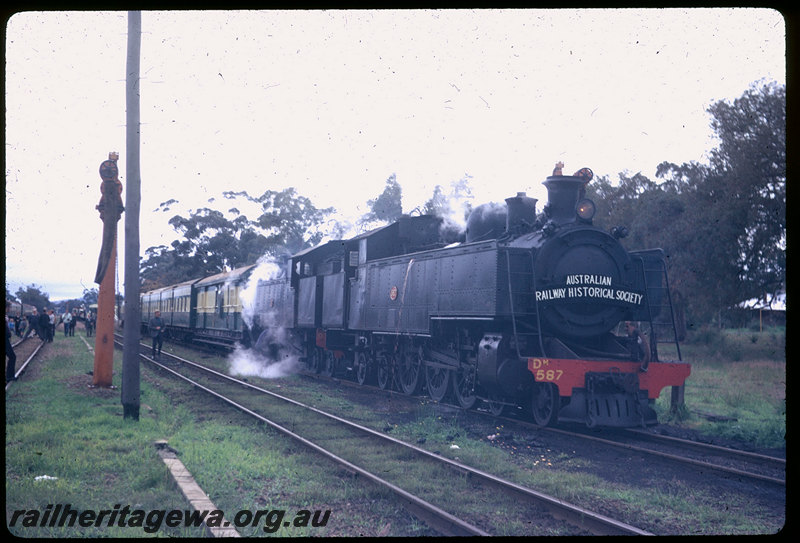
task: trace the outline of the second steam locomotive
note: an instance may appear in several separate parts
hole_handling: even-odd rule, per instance
[[[557,171],[544,181],[549,198],[542,212],[537,214],[536,201],[522,193],[506,199],[506,206],[478,206],[468,218],[465,242],[448,244],[441,236],[442,219],[431,216],[404,217],[391,224],[349,239],[331,241],[291,256],[279,277],[257,281],[252,324],[245,325],[238,296],[254,266],[143,294],[142,303],[143,327],[156,308],[161,310],[171,332],[206,341],[242,339],[275,356],[298,356],[317,372],[352,376],[361,384],[374,379],[381,388],[396,387],[410,395],[425,389],[435,401],[450,395],[465,409],[483,401],[496,414],[509,407],[524,407],[541,426],[560,420],[607,426],[634,426],[657,423],[652,404],[666,386],[683,386],[691,367],[680,360],[663,253],[658,249],[628,252],[620,243],[626,229],[619,227],[607,233],[591,224],[596,206],[583,195],[593,173],[585,168],[570,176]],[[678,361],[660,361],[657,344],[668,340],[676,343]],[[619,333],[621,323],[639,322],[648,335]]]

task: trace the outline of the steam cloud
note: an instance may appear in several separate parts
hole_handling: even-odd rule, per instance
[[[299,358],[295,355],[290,356],[285,329],[273,325],[276,321],[274,314],[265,312],[265,308],[259,308],[256,296],[259,281],[266,281],[279,278],[285,273],[280,265],[270,260],[261,260],[251,274],[247,283],[240,293],[243,321],[252,329],[256,312],[261,310],[260,323],[268,328],[259,338],[253,338],[255,343],[252,349],[246,349],[238,345],[229,357],[229,375],[252,376],[270,379],[284,377],[298,371],[301,366]]]
[[[301,366],[299,359],[295,356],[288,356],[276,362],[271,360],[269,357],[254,349],[245,349],[238,345],[235,350],[231,355],[229,359],[229,372],[231,375],[248,376],[252,376],[270,379],[285,377],[297,372]]]
[[[437,186],[433,199],[434,209],[434,214],[441,219],[440,234],[443,240],[450,242],[460,238],[462,241],[467,225],[467,219],[472,209],[472,201],[474,197],[467,183],[469,176],[459,181],[451,183],[449,192],[445,193],[443,187]]]
[[[266,281],[278,278],[283,274],[283,270],[280,265],[273,261],[263,257],[258,263],[257,266],[253,271],[250,276],[247,283],[240,293],[240,298],[242,305],[242,318],[248,327],[252,327],[254,317],[257,307],[257,302],[256,298],[258,282],[261,280]]]

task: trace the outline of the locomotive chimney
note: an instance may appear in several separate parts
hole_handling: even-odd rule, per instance
[[[559,225],[575,221],[575,210],[577,202],[582,196],[585,185],[587,181],[584,177],[555,175],[547,178],[543,183],[546,187],[548,191],[548,203],[546,211],[550,219],[555,223]]]
[[[507,208],[506,232],[518,235],[532,230],[534,224],[536,219],[536,205],[537,199],[526,196],[526,192],[518,192],[516,197],[506,198]]]

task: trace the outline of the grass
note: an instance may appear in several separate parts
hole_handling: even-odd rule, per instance
[[[72,510],[111,510],[118,504],[147,512],[192,509],[176,487],[153,445],[156,440],[165,439],[229,521],[238,512],[265,512],[258,524],[238,529],[244,536],[351,536],[376,535],[401,536],[431,535],[431,531],[374,486],[352,480],[320,458],[228,408],[211,403],[204,397],[168,380],[156,380],[146,366],[142,367],[140,421],[123,419],[119,390],[89,389],[93,359],[78,337],[59,337],[45,348],[44,354],[6,394],[6,517],[10,520],[14,511],[25,511],[29,517],[19,516],[10,533],[22,537],[204,537],[203,528],[170,527],[162,523],[157,530],[103,523],[98,526],[32,526],[34,511],[41,515],[53,504],[69,505]],[[115,367],[120,370],[121,354],[117,352]],[[120,386],[118,371],[112,384]],[[35,479],[43,474],[54,479]],[[286,515],[280,523],[277,514]]]
[[[274,534],[264,530],[265,522],[238,530],[244,536],[277,536],[431,535],[429,529],[397,507],[396,503],[381,491],[361,483],[269,429],[252,426],[252,421],[166,380],[156,380],[143,368],[141,421],[124,421],[118,392],[87,389],[92,360],[77,338],[59,338],[47,348],[46,356],[6,396],[6,514],[20,509],[44,511],[49,504],[70,503],[74,509],[109,509],[118,503],[147,510],[189,508],[174,486],[151,443],[166,438],[215,504],[230,517],[238,511],[285,510],[288,520],[300,511],[331,513],[325,527],[274,525]],[[719,503],[733,504],[742,497],[717,496],[674,480],[632,488],[591,474],[591,460],[541,448],[531,457],[469,437],[457,414],[444,415],[423,399],[414,417],[399,417],[377,410],[369,411],[311,386],[307,395],[324,410],[330,402],[340,414],[356,414],[375,429],[391,428],[391,434],[414,444],[425,436],[423,447],[593,509],[597,503],[620,504],[640,525],[695,526],[705,534],[768,534],[773,526],[756,520],[760,512],[738,513],[719,510]],[[785,446],[785,362],[772,356],[784,340],[779,332],[766,332],[752,340],[752,332],[724,334],[712,348],[710,342],[682,345],[683,357],[694,365],[686,387],[687,411],[674,424],[690,427],[712,435],[738,437],[765,446]],[[162,528],[154,534],[128,527],[47,528],[16,526],[11,533],[26,537],[202,537],[200,528]],[[664,392],[658,406],[661,418],[668,418],[669,393]],[[485,504],[484,515],[500,515],[493,504]],[[729,354],[737,349],[748,359],[732,360]],[[510,533],[524,533],[525,527],[508,525]],[[55,476],[55,480],[35,481],[37,475]],[[191,409],[202,406],[205,412],[196,415]],[[747,504],[735,504],[736,509],[748,509]],[[291,379],[283,381],[285,387],[293,386]]]
[[[675,424],[695,429],[707,435],[744,441],[758,447],[785,449],[786,421],[786,383],[785,330],[773,328],[760,332],[745,329],[727,330],[706,329],[697,334],[692,342],[681,345],[682,358],[692,364],[692,373],[686,383],[685,392],[686,410],[670,421]],[[669,392],[665,390],[656,404],[660,420],[669,420]],[[676,355],[664,348],[661,359]]]
[[[44,359],[38,362],[47,365],[44,371],[34,369],[6,395],[6,513],[16,510],[35,510],[44,512],[50,504],[69,504],[73,510],[111,510],[116,503],[147,511],[185,508],[188,504],[172,485],[152,444],[184,415],[180,407],[164,410],[168,418],[160,420],[146,409],[139,422],[123,419],[118,392],[87,388],[92,379],[85,372],[93,367],[92,355],[84,349],[72,349],[70,343],[80,339],[58,337],[46,349]],[[99,526],[24,527],[19,523],[9,531],[23,537],[129,537],[150,535],[142,529],[103,524]],[[164,528],[160,531],[161,535],[202,537],[201,528]],[[142,402],[158,404],[146,387],[142,392]]]

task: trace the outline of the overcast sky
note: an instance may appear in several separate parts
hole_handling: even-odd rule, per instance
[[[252,196],[293,186],[318,207],[335,207],[342,219],[352,220],[366,211],[366,201],[379,195],[392,172],[402,187],[405,211],[422,204],[435,190],[469,175],[477,203],[500,201],[522,190],[544,201],[543,181],[562,160],[567,174],[585,166],[616,181],[618,172],[641,173],[653,179],[659,162],[704,162],[715,143],[706,110],[711,103],[738,98],[754,81],[785,83],[785,24],[779,12],[763,9],[556,10],[196,11],[143,12],[141,66],[141,250],[172,242],[178,235],[166,222],[176,213],[221,204],[223,190],[246,191]],[[84,288],[93,288],[103,226],[95,209],[100,197],[99,166],[111,150],[120,152],[120,180],[126,185],[125,113],[126,12],[29,12],[13,15],[6,26],[6,282],[11,292],[34,283],[56,300],[81,296]],[[124,218],[119,224],[120,259],[124,242]],[[171,199],[179,201],[165,213],[158,205]],[[123,291],[124,273],[119,271],[119,288]]]

